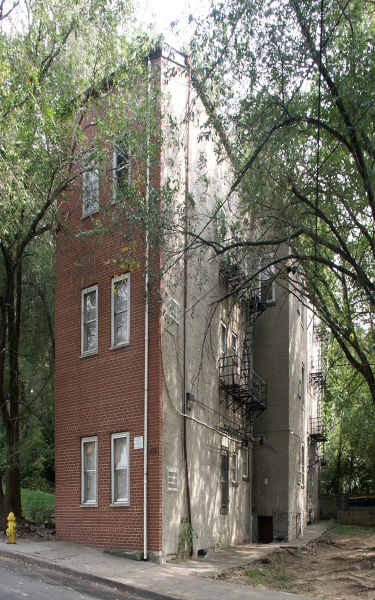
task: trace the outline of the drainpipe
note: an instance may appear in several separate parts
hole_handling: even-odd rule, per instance
[[[144,543],[143,554],[143,560],[148,560],[147,545],[147,520],[148,508],[147,504],[148,466],[148,381],[149,359],[149,236],[148,225],[146,221],[145,244],[145,313],[144,317],[145,321],[144,350],[145,355],[144,366],[144,504],[144,510],[143,539]],[[148,212],[150,193],[150,116],[149,110],[147,116],[146,157],[146,212]],[[148,110],[150,100],[150,59],[148,56],[147,61],[147,90]]]
[[[188,461],[187,442],[187,408],[186,404],[187,384],[187,298],[188,272],[188,260],[187,249],[188,241],[187,237],[188,215],[189,189],[189,162],[190,140],[190,104],[191,82],[191,73],[188,61],[185,62],[188,69],[188,83],[187,104],[186,119],[187,117],[186,130],[186,143],[185,166],[185,192],[184,225],[185,229],[184,238],[184,246],[183,269],[184,274],[183,307],[183,404],[182,409],[184,414],[183,419],[183,454],[185,477],[188,525],[192,528],[191,501]],[[190,551],[192,555],[193,547]]]

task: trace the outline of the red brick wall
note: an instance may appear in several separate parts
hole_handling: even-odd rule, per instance
[[[56,516],[57,536],[61,539],[101,546],[143,549],[143,450],[134,450],[134,436],[144,436],[144,274],[142,268],[131,273],[130,345],[111,351],[111,278],[122,271],[110,261],[117,252],[119,241],[115,234],[109,235],[97,245],[80,242],[73,236],[59,233],[57,247],[56,328]],[[149,372],[148,549],[155,551],[161,550],[162,528],[161,384],[160,331],[159,311],[155,300],[150,311]],[[111,433],[130,432],[130,506],[111,507]],[[98,436],[98,507],[81,507],[81,437]],[[81,359],[81,289],[98,284],[98,353]],[[69,229],[73,231],[91,226],[90,217],[81,221],[80,185],[78,184],[61,210],[69,216]],[[101,183],[100,196],[102,205],[108,192]],[[139,242],[139,258],[144,253]],[[92,217],[98,219],[103,212]]]

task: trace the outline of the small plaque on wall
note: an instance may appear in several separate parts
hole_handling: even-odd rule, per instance
[[[134,449],[142,449],[143,447],[143,436],[138,436],[134,437]]]
[[[178,487],[178,473],[177,469],[172,468],[168,468],[167,479],[167,484],[168,490],[173,491],[177,491]]]

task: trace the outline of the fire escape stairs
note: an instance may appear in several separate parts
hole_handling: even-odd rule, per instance
[[[319,416],[320,417],[310,417],[310,428],[309,435],[311,443],[323,443],[327,441],[327,437],[324,430],[324,425],[323,418]]]
[[[234,294],[238,294],[246,313],[245,336],[242,357],[234,354],[222,356],[219,360],[219,386],[221,402],[226,402],[227,408],[232,409],[235,414],[239,414],[241,426],[237,429],[233,427],[220,427],[227,433],[243,439],[245,441],[253,430],[255,419],[262,414],[267,407],[267,384],[256,372],[253,367],[255,342],[254,337],[256,320],[266,309],[268,304],[263,300],[259,288],[244,291],[242,284],[247,276],[237,265],[227,265],[221,267],[221,276],[223,281],[233,290]]]

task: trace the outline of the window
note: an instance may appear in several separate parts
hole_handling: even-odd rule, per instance
[[[306,405],[305,404],[305,368],[304,364],[302,364],[301,371],[301,392],[300,394],[302,406]]]
[[[112,314],[111,323],[111,342],[113,348],[128,344],[130,340],[130,274],[126,274],[112,280],[111,303]]]
[[[236,453],[235,452],[232,456],[232,484],[234,485],[238,485],[238,454]]]
[[[259,288],[260,300],[264,303],[271,304],[275,302],[275,271],[273,265],[263,270],[259,275]]]
[[[229,502],[229,458],[228,450],[226,448],[222,448],[221,453],[221,472],[220,476],[221,494],[221,508],[220,512],[223,514],[227,514],[228,510]]]
[[[83,438],[81,441],[81,500],[82,505],[97,505],[97,436]]]
[[[304,296],[301,296],[300,301],[300,309],[301,325],[304,326],[305,322],[305,304],[306,300]]]
[[[99,210],[99,173],[97,168],[93,164],[82,174],[82,216],[85,217]]]
[[[112,504],[129,505],[129,449],[130,437],[129,433],[118,433],[112,435],[111,453],[112,471]]]
[[[231,347],[232,356],[237,359],[238,357],[238,335],[234,333],[232,333],[232,349]]]
[[[113,166],[112,170],[113,178],[113,201],[117,200],[118,192],[125,192],[129,187],[131,179],[131,162],[129,152],[129,145],[126,139],[117,144],[113,153]]]
[[[305,483],[305,447],[303,443],[301,446],[301,469],[300,484],[302,488],[304,487]]]
[[[178,302],[174,299],[170,298],[168,302],[167,307],[166,316],[169,323],[179,324],[180,318],[180,306]]]
[[[226,325],[222,322],[220,324],[220,354],[221,358],[226,357],[227,355],[227,329]]]
[[[98,342],[98,312],[97,308],[98,286],[93,286],[82,291],[81,308],[81,355],[88,355],[97,352]]]
[[[242,477],[247,480],[249,477],[249,451],[248,446],[243,446],[242,449],[243,466]]]

